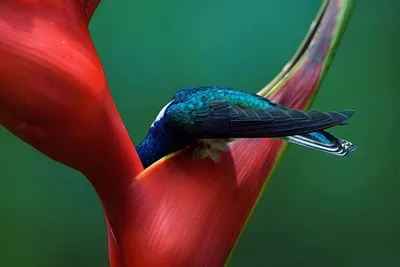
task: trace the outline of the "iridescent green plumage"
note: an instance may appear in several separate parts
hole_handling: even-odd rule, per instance
[[[236,105],[244,108],[263,109],[267,109],[276,104],[275,104],[264,98],[254,94],[223,87],[211,86],[213,87],[202,87],[191,89],[185,89],[177,92],[173,98],[173,104],[168,109],[167,113],[176,124],[184,127],[195,123],[196,119],[199,120],[199,118],[205,120],[209,117],[201,117],[201,115],[207,114],[210,102],[215,101],[227,101],[232,105]]]

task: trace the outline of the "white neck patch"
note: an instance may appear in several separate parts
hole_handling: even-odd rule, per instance
[[[161,119],[164,115],[166,110],[168,107],[172,102],[172,101],[168,103],[161,109],[161,110],[157,116],[155,120],[151,125],[151,127],[153,127],[155,123]]]

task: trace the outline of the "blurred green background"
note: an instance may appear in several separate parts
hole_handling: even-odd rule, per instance
[[[352,108],[358,111],[349,126],[335,129],[336,133],[354,142],[359,148],[352,157],[338,158],[291,145],[269,184],[254,213],[231,261],[230,266],[303,266],[400,267],[400,183],[400,162],[398,158],[400,121],[398,114],[400,80],[399,73],[400,48],[399,22],[400,2],[387,0],[363,0],[357,2],[350,24],[313,107],[328,110]],[[104,66],[113,96],[128,129],[136,144],[144,137],[149,126],[159,111],[178,89],[203,85],[222,85],[256,92],[270,81],[292,56],[306,33],[321,4],[319,0],[288,0],[284,1],[248,0],[147,1],[143,0],[103,0],[90,25],[93,37]],[[100,203],[89,183],[80,174],[45,157],[1,128],[0,133],[0,237],[0,266],[23,267],[108,266],[106,248],[106,231]]]

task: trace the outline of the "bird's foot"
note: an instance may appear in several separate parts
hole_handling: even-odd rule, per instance
[[[197,142],[197,145],[195,149],[194,148],[193,156],[202,158],[203,159],[209,157],[213,160],[213,161],[218,163],[220,160],[221,153],[229,150],[229,148],[228,144],[234,140],[235,139],[202,139]]]

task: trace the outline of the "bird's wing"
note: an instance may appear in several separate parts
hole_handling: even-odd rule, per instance
[[[349,109],[341,112],[324,112],[316,110],[311,110],[303,111],[291,109],[283,109],[278,106],[270,109],[259,109],[243,108],[235,105],[231,105],[228,101],[213,101],[204,107],[198,109],[194,109],[191,113],[191,119],[187,121],[182,125],[185,133],[192,135],[195,139],[212,138],[253,138],[282,137],[303,134],[329,128],[336,125],[345,124],[350,117],[355,113]]]

